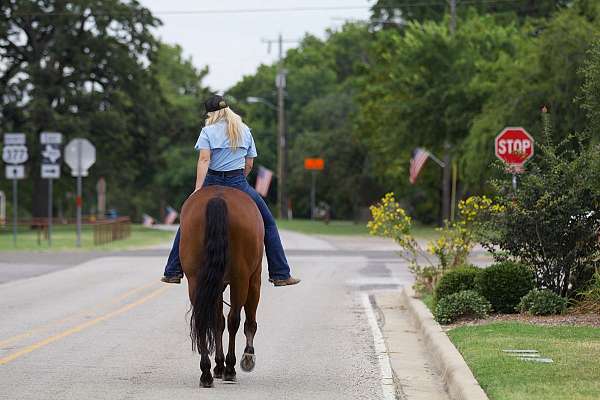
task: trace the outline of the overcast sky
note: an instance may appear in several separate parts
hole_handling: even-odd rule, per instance
[[[164,24],[157,32],[164,42],[181,45],[186,56],[191,56],[195,65],[201,67],[208,65],[210,72],[205,82],[214,90],[223,91],[230,87],[245,75],[252,74],[260,64],[273,62],[277,56],[277,47],[273,46],[269,55],[267,46],[261,39],[276,39],[280,32],[285,39],[300,39],[307,32],[324,38],[326,28],[340,27],[345,20],[361,20],[368,19],[371,0],[231,0],[214,2],[187,0],[139,0],[142,4],[150,9]],[[270,8],[269,12],[250,11]],[[284,48],[297,46],[292,43],[287,43]],[[321,8],[318,10],[299,10],[307,8]],[[283,13],[272,9],[286,9]],[[327,6],[334,9],[324,10]]]

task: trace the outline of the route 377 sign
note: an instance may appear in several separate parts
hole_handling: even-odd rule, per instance
[[[4,145],[2,153],[2,158],[5,163],[15,165],[25,163],[28,159],[28,152],[27,148],[25,144],[25,134],[21,133],[5,133],[4,136]]]

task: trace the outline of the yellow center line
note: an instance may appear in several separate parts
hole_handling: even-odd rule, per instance
[[[81,324],[66,330],[62,332],[25,347],[20,350],[2,358],[0,358],[0,365],[6,364],[20,357],[71,335],[79,332],[99,323],[122,314],[158,296],[170,288],[169,285],[158,289],[132,303],[130,303],[118,309]]]
[[[36,333],[42,332],[52,328],[53,327],[67,322],[73,319],[89,314],[96,314],[92,308],[88,308],[77,312],[62,319],[48,323],[25,332],[0,341],[0,347],[5,347],[5,346],[29,337]],[[95,308],[102,307],[111,304],[115,304],[120,302],[133,294],[158,284],[157,280],[139,287],[133,288],[114,298],[96,305]]]

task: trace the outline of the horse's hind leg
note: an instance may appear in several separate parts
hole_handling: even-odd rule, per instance
[[[220,316],[219,323],[217,330],[217,334],[215,338],[215,360],[214,377],[218,379],[222,379],[224,374],[225,368],[225,359],[223,347],[223,335],[225,328],[225,318],[223,314],[223,304],[222,301],[218,307],[218,315]]]
[[[209,352],[202,352],[201,355],[200,367],[202,372],[200,380],[200,384],[205,388],[209,388],[213,386],[213,378],[210,371],[211,365],[210,359],[208,353]]]
[[[251,372],[255,366],[255,351],[253,346],[253,342],[257,329],[256,312],[260,296],[261,274],[260,275],[260,268],[251,278],[247,301],[244,307],[246,319],[244,326],[244,331],[246,338],[246,346],[240,365],[242,369],[247,372]]]
[[[235,381],[236,377],[235,364],[236,364],[235,349],[235,338],[240,325],[241,313],[241,309],[237,302],[232,301],[232,307],[228,315],[227,323],[229,335],[228,352],[225,361],[226,364],[223,379],[225,381]]]

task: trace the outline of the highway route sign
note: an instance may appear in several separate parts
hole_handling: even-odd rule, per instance
[[[56,132],[42,132],[40,135],[40,142],[42,145],[42,150],[41,154],[42,158],[41,171],[41,177],[45,179],[59,179],[61,170],[59,161],[62,156],[60,145],[61,146],[63,138],[62,133]]]

